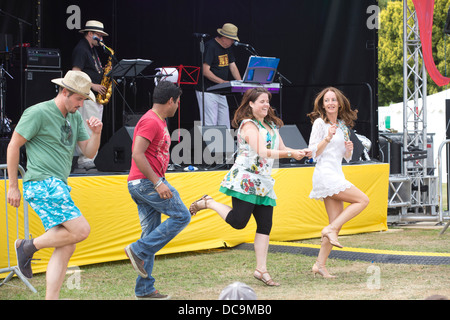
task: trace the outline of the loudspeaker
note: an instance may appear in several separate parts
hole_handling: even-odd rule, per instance
[[[305,140],[296,125],[283,125],[279,130],[280,136],[282,137],[284,145],[287,147],[294,149],[303,149],[308,147],[308,146]]]
[[[24,109],[38,103],[52,99],[57,95],[58,91],[58,86],[50,81],[53,79],[62,77],[62,70],[47,70],[29,69],[25,69],[24,72]]]
[[[355,162],[360,161],[360,159],[362,156],[364,151],[364,147],[359,139],[355,134],[355,133],[351,128],[350,131],[350,139],[353,143],[353,149],[352,160],[351,158],[350,162]]]
[[[124,125],[127,126],[136,126],[141,117],[146,113],[136,113],[134,114],[126,114],[125,118],[125,122]]]
[[[208,165],[230,163],[236,148],[232,131],[225,126],[218,125],[216,126],[207,126],[195,125],[192,132],[191,137],[193,156],[193,164],[204,164]]]
[[[25,59],[24,64],[25,68],[44,68],[61,69],[61,55],[59,49],[54,49],[31,47],[25,48],[25,54],[23,58]]]
[[[131,154],[134,130],[135,127],[124,126],[115,133],[111,138],[101,149],[98,153],[94,161],[98,171],[109,172],[119,172],[128,171],[131,166]]]
[[[306,142],[296,125],[283,125],[279,130],[280,135],[283,140],[284,145],[289,148],[296,149],[304,149],[308,147]],[[281,163],[298,163],[296,159],[290,158],[282,158],[278,160]],[[304,161],[308,158],[305,158],[299,161]]]

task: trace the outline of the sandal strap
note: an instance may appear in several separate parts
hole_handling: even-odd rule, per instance
[[[204,195],[199,199],[193,202],[192,205],[195,211],[195,213],[201,210],[206,209],[207,209],[207,201],[211,198],[207,195]],[[199,203],[200,201],[204,201],[205,205],[205,208],[201,208],[199,207]]]
[[[271,277],[268,271],[264,272],[259,271],[261,270],[256,269],[255,271],[259,273],[259,277],[257,277],[254,273],[255,278],[261,281],[265,284],[269,286],[279,286],[279,283],[274,282],[274,281]],[[266,274],[268,275],[268,279],[264,278],[264,274]]]

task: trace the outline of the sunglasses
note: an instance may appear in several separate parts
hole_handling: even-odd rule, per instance
[[[65,120],[64,129],[68,134],[67,138],[69,141],[72,135],[72,131],[70,122],[66,119]]]

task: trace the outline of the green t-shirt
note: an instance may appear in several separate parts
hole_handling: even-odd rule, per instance
[[[67,179],[70,173],[74,151],[77,141],[89,140],[89,136],[86,130],[81,116],[79,112],[69,113],[64,117],[56,105],[54,100],[49,100],[30,107],[25,110],[20,120],[14,130],[27,140],[25,144],[27,157],[27,169],[23,181],[38,180],[42,180],[51,177],[55,177],[67,183]]]

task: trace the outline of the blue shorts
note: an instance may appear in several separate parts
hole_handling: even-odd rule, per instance
[[[70,195],[71,187],[59,179],[51,177],[44,180],[36,181],[28,181],[24,182],[23,187],[24,198],[30,205],[39,217],[43,224],[46,231],[51,228],[58,225],[81,216],[82,215],[80,211],[75,205]]]

